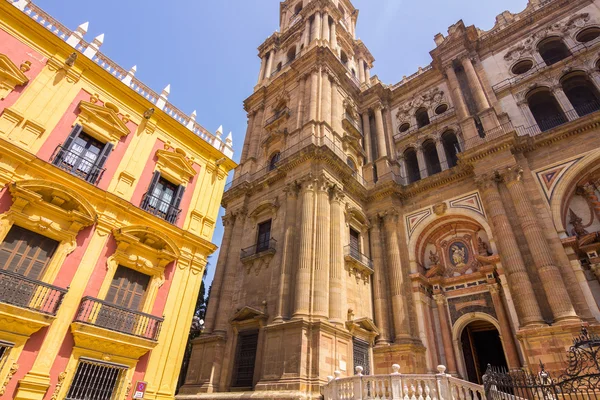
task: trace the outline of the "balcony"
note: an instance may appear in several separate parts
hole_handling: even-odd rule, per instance
[[[181,212],[181,209],[175,207],[170,203],[148,193],[145,193],[142,199],[140,208],[150,213],[151,214],[163,219],[172,224],[175,224],[177,221]]]
[[[359,122],[352,117],[349,113],[345,113],[343,119],[343,124],[344,128],[352,132],[357,135],[362,137],[362,129]]]
[[[519,136],[534,136],[550,130],[593,113],[600,111],[600,104],[592,101],[591,103],[583,104],[576,106],[575,109],[567,111],[566,113],[547,117],[539,120],[538,123],[528,127],[517,127],[516,129]]]
[[[241,250],[240,258],[243,262],[248,260],[252,260],[260,257],[264,255],[271,255],[275,254],[277,241],[272,238],[268,240],[270,241],[261,242],[247,248]]]
[[[361,269],[365,269],[372,274],[373,263],[371,259],[367,256],[361,253],[356,247],[350,245],[344,246],[344,252],[345,260],[353,264]]]
[[[156,346],[162,325],[163,319],[155,316],[117,306],[88,296],[83,298],[71,328],[77,347],[93,348],[99,351],[136,358],[140,357]],[[92,342],[94,347],[89,347]]]
[[[429,128],[437,128],[441,122],[450,117],[455,115],[455,109],[452,107],[439,114],[434,115],[430,119],[429,124],[419,127],[415,125],[411,127],[407,130],[403,132],[400,132],[394,135],[394,141],[398,141],[409,135],[410,135],[418,131],[425,130]]]
[[[105,168],[101,168],[95,164],[97,160],[90,160],[80,154],[74,152],[67,149],[60,144],[54,151],[49,161],[54,165],[94,185],[98,183],[105,171]]]
[[[270,129],[276,126],[281,122],[285,120],[290,117],[291,113],[290,109],[286,107],[286,108],[283,109],[275,112],[275,114],[266,121],[265,125],[265,129]]]
[[[0,270],[0,314],[11,331],[28,336],[45,326],[49,325],[55,317],[59,307],[67,290],[25,277],[25,276],[4,270]]]

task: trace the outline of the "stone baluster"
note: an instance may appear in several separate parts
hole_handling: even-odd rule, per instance
[[[539,224],[533,207],[530,202],[522,181],[522,170],[520,166],[514,166],[503,171],[503,178],[513,201],[519,221],[536,267],[545,293],[553,315],[555,322],[566,320],[574,320],[578,319],[561,276],[560,271],[553,260],[552,253]]]
[[[457,375],[457,366],[456,359],[452,342],[452,336],[448,313],[446,297],[442,294],[435,294],[434,298],[437,304],[441,333],[445,356],[446,356],[446,365],[450,374]]]
[[[369,110],[363,112],[362,117],[363,132],[364,142],[364,148],[367,155],[367,163],[372,163],[372,152],[371,148],[372,144],[371,139],[371,132],[370,125]]]
[[[316,224],[315,245],[313,296],[313,314],[315,318],[322,319],[329,319],[329,278],[330,274],[329,270],[330,254],[330,226],[331,222],[329,198],[329,193],[330,181],[323,176],[318,179],[316,193],[317,214],[316,216],[318,223]]]
[[[498,189],[496,176],[481,175],[476,181],[482,194],[483,201],[494,231],[494,235],[498,244],[500,257],[508,279],[512,297],[519,300],[514,302],[521,326],[544,325],[544,321],[530,280],[517,241],[510,223]]]
[[[281,322],[285,319],[289,319],[289,304],[291,280],[294,262],[296,260],[294,252],[296,239],[296,227],[297,203],[299,188],[298,183],[294,182],[287,185],[284,190],[286,194],[286,200],[283,251],[281,267],[281,272],[279,290],[279,298],[277,311],[277,315],[274,320],[276,322]]]
[[[500,333],[504,349],[506,354],[508,367],[512,370],[519,369],[521,365],[510,324],[506,310],[500,294],[500,289],[498,284],[490,284],[488,287],[500,326]]]
[[[374,109],[377,140],[378,149],[378,153],[377,158],[379,159],[387,157],[387,149],[386,145],[385,132],[383,118],[383,107],[380,103]]]
[[[380,224],[380,219],[378,215],[371,219],[371,226],[372,256],[374,273],[372,277],[375,321],[380,333],[376,341],[377,344],[388,344],[390,341],[390,326],[388,318],[388,314],[389,304],[388,300],[387,277],[382,251],[382,242]]]
[[[405,291],[405,278],[400,255],[400,247],[398,237],[398,230],[397,225],[399,217],[397,211],[394,210],[387,213],[384,218],[384,229],[387,257],[388,277],[388,281],[390,285],[390,291],[394,323],[394,329],[396,337],[396,341],[400,341],[410,339],[410,331],[409,310],[407,302],[407,294]]]
[[[301,196],[302,198],[302,206],[299,253],[298,258],[298,267],[296,272],[295,295],[295,300],[293,318],[301,318],[309,316],[310,307],[311,275],[313,256],[314,203],[316,181],[310,178],[302,184]]]
[[[343,220],[343,210],[342,203],[345,196],[338,186],[334,186],[330,191],[330,209],[331,215],[330,238],[330,249],[329,315],[330,322],[340,325],[343,325],[346,317],[345,312],[347,308],[346,287],[345,283],[343,245],[341,236]]]

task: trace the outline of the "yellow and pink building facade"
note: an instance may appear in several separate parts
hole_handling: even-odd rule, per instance
[[[87,23],[72,32],[28,0],[0,0],[0,22],[0,397],[20,399],[173,399],[195,305],[208,257],[217,247],[211,242],[227,174],[234,168],[231,134],[223,139],[221,127],[213,135],[195,121],[195,112],[188,116],[168,102],[169,87],[157,94],[135,78],[135,68],[124,70],[101,53],[102,35],[86,43]]]

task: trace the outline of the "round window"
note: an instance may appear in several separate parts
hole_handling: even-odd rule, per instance
[[[409,123],[403,123],[399,128],[399,132],[402,133],[408,131],[408,130],[410,127]]]
[[[529,60],[522,60],[524,61],[520,61],[514,65],[512,69],[512,73],[516,75],[520,75],[525,73],[529,71],[533,66],[533,61]]]
[[[437,106],[435,110],[436,115],[440,115],[444,113],[448,110],[448,105],[444,104]]]
[[[582,30],[576,37],[576,40],[581,43],[586,43],[591,41],[599,37],[600,35],[600,28],[596,27],[593,27]]]

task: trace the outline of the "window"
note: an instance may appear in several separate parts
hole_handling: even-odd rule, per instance
[[[346,53],[342,50],[340,54],[340,59],[343,65],[344,64],[346,67],[348,63],[348,57]]]
[[[446,104],[442,104],[438,106],[437,106],[435,110],[435,114],[438,115],[440,115],[444,113],[448,110],[448,105]]]
[[[448,165],[449,169],[457,165],[458,159],[457,155],[460,151],[460,148],[456,134],[452,131],[448,131],[443,133],[441,138],[445,152]]]
[[[271,225],[272,221],[268,220],[258,225],[257,248],[256,252],[259,253],[268,250],[270,246],[271,234]]]
[[[269,163],[268,170],[271,171],[275,169],[280,159],[280,152],[275,152],[271,157]]]
[[[600,28],[596,27],[589,27],[591,28],[587,28],[582,31],[576,36],[576,40],[581,43],[586,43],[594,40],[600,36]]]
[[[558,103],[548,88],[539,88],[534,90],[528,94],[527,99],[528,105],[533,116],[542,132],[553,128],[566,122],[567,120]]]
[[[407,171],[407,176],[409,184],[420,180],[420,174],[417,156],[416,151],[412,148],[408,148],[404,153],[404,158]]]
[[[294,16],[298,14],[302,11],[303,7],[302,2],[298,3],[295,7],[294,12]]]
[[[155,171],[147,192],[143,197],[141,208],[171,223],[176,222],[180,212],[180,205],[185,188],[183,185],[176,185],[161,177],[160,171]]]
[[[545,63],[549,66],[558,62],[570,56],[571,56],[571,52],[564,43],[559,37],[551,37],[543,40],[538,44],[538,51]]]
[[[116,271],[106,297],[104,301],[115,305],[135,311],[141,311],[145,294],[150,280],[150,276],[126,267],[119,266]]]
[[[354,229],[350,227],[350,249],[352,253],[352,255],[356,257],[360,252],[360,233]]]
[[[258,331],[250,331],[248,332],[240,332],[238,335],[238,340],[236,352],[236,362],[234,365],[234,377],[232,386],[238,388],[252,388],[258,343]]]
[[[352,158],[348,157],[346,161],[347,165],[351,168],[353,172],[353,176],[356,176],[357,171],[357,167],[356,164]]]
[[[410,124],[408,123],[402,123],[404,124],[400,125],[399,130],[400,133],[403,133],[409,130],[410,126]]]
[[[423,108],[421,108],[416,111],[415,115],[417,122],[418,129],[419,128],[421,128],[430,124],[430,122],[428,114],[427,109]]]
[[[296,56],[296,49],[297,48],[293,47],[289,49],[287,53],[287,60],[286,64],[288,64],[295,60]]]
[[[518,62],[512,67],[511,72],[516,75],[520,75],[525,73],[529,71],[533,66],[533,61],[531,60],[523,60]]]
[[[113,143],[103,143],[93,138],[84,132],[80,125],[76,125],[64,143],[58,148],[52,163],[60,168],[93,184],[97,183],[102,174],[104,165],[113,147]]]
[[[600,108],[600,95],[594,85],[584,73],[579,72],[575,72],[565,76],[561,80],[561,85],[565,94],[576,111],[578,116],[583,116],[599,110]]]
[[[123,365],[107,363],[85,358],[81,358],[78,363],[74,377],[66,397],[67,400],[112,400],[118,397],[120,393],[128,367]]]
[[[428,175],[433,175],[441,172],[441,167],[438,155],[437,150],[436,144],[432,140],[428,140],[423,143],[423,155],[426,163]]]
[[[15,344],[7,342],[1,341],[0,342],[0,371],[2,371],[9,357],[11,351],[14,345]]]
[[[48,238],[15,225],[13,225],[0,246],[0,266],[4,270],[19,274],[35,280],[39,280],[43,274],[59,244],[57,241]]]
[[[363,375],[370,375],[370,347],[368,343],[362,340],[353,337],[353,359],[354,367],[360,366],[363,367]]]

